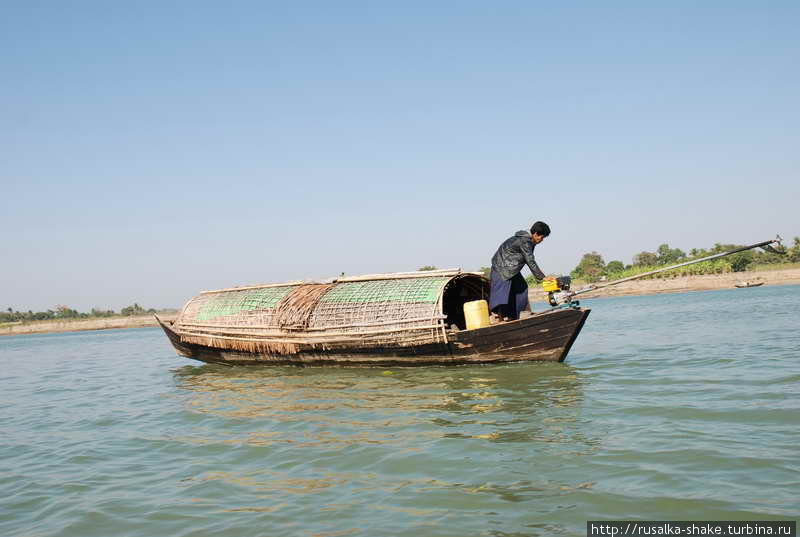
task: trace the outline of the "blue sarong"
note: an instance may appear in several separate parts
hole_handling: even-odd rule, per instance
[[[529,305],[528,287],[527,283],[519,272],[509,280],[503,280],[493,269],[490,276],[490,294],[489,309],[503,317],[514,320],[518,319],[521,312],[527,310]]]

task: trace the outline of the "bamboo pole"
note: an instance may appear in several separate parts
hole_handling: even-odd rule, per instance
[[[332,328],[339,329],[383,326],[397,324],[405,324],[415,322],[419,322],[445,319],[446,315],[438,315],[429,317],[393,320],[374,323],[361,323],[345,325],[338,325],[330,327],[311,327],[301,329],[304,331],[326,331]],[[222,328],[255,329],[294,330],[290,327],[281,327],[277,325],[250,325],[244,326],[228,325],[210,324],[186,322],[179,322],[180,326],[204,328]]]
[[[207,290],[200,292],[200,295],[226,292],[259,289],[310,284],[352,282],[394,279],[403,279],[414,278],[454,276],[464,274],[483,276],[483,273],[479,272],[463,271],[459,268],[452,269],[444,269],[429,271],[420,271],[389,273],[382,273],[348,277],[333,278],[333,279],[321,282],[313,281],[296,280],[283,283],[273,283],[248,286],[235,287],[213,290]]]
[[[235,287],[216,290],[208,290],[200,292],[200,295],[236,291],[260,289],[279,287],[303,285],[305,282],[297,280],[284,283],[276,283],[264,284],[249,286]]]
[[[334,279],[336,283],[380,280],[417,278],[453,276],[463,273],[459,267],[452,269],[446,269],[427,271],[401,272],[395,273],[370,274],[361,276],[345,277]]]
[[[303,339],[314,339],[324,342],[325,338],[343,336],[347,337],[347,340],[356,340],[368,336],[382,334],[387,334],[427,330],[438,330],[442,325],[439,323],[434,325],[401,328],[389,330],[377,330],[357,332],[331,332],[324,334],[278,334],[274,337],[233,330],[202,331],[188,330],[175,330],[180,336],[189,335],[213,337],[222,337],[223,335],[236,336],[251,336],[243,338],[232,338],[237,339],[257,341],[261,339],[279,342],[302,342]]]
[[[349,338],[341,337],[336,339],[312,341],[299,339],[261,338],[244,338],[232,336],[202,333],[184,333],[179,335],[181,339],[188,338],[218,339],[234,341],[242,343],[254,343],[294,345],[310,345],[314,346],[340,344],[346,344],[352,348],[354,342],[360,346],[366,344],[381,344],[385,345],[387,342],[386,338],[375,337],[367,338]],[[412,343],[430,343],[434,342],[435,334],[429,335],[419,335],[414,337],[403,339],[395,339],[391,341],[401,346],[406,346]],[[433,330],[434,327],[427,327],[426,330]]]

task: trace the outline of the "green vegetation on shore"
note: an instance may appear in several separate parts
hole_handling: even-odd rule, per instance
[[[112,310],[106,310],[94,308],[88,313],[78,311],[63,305],[54,306],[56,308],[41,312],[34,312],[30,310],[26,312],[16,311],[9,307],[6,311],[0,312],[0,323],[13,323],[39,321],[66,320],[91,319],[122,317],[128,317],[156,313],[160,311],[151,308],[146,310],[136,302],[133,305],[125,307],[118,313]]]
[[[627,265],[617,259],[606,263],[601,254],[595,251],[584,254],[580,262],[570,274],[575,283],[593,283],[604,279],[610,281],[641,274],[669,266],[740,248],[742,245],[716,243],[711,249],[692,249],[688,254],[677,248],[672,248],[667,244],[662,244],[653,252],[643,251],[634,256],[631,264]],[[734,272],[776,270],[800,267],[800,237],[794,237],[792,246],[786,249],[786,255],[752,250],[679,268],[643,278],[669,278],[708,274],[721,274]],[[481,267],[478,271],[489,277],[491,267]],[[529,285],[536,285],[536,280],[530,274],[526,279]]]
[[[655,270],[663,267],[709,256],[742,247],[738,245],[717,243],[711,249],[691,249],[688,255],[680,249],[670,248],[668,244],[662,244],[653,252],[644,251],[636,254],[628,265],[616,260],[605,263],[601,254],[595,251],[586,253],[570,275],[576,282],[593,283],[603,279],[612,281]],[[765,271],[800,267],[800,237],[794,237],[792,246],[786,249],[786,254],[782,255],[758,250],[751,250],[713,260],[678,268],[645,278],[666,278],[710,274],[720,274],[750,270]],[[10,307],[0,313],[0,324],[42,321],[114,318],[122,318],[157,313],[172,313],[176,310],[147,309],[136,303],[117,311],[94,308],[89,312],[80,312],[62,304],[46,311],[34,312],[30,309],[26,312],[16,311]],[[481,267],[478,271],[489,277],[491,267]],[[424,271],[436,270],[435,266],[426,265],[417,270]],[[532,275],[526,279],[531,286],[537,284]]]
[[[592,283],[602,279],[615,280],[651,271],[671,265],[685,262],[740,248],[742,245],[724,244],[717,243],[711,249],[692,249],[688,255],[680,249],[670,248],[668,244],[661,244],[655,252],[642,251],[634,256],[631,264],[626,265],[616,260],[605,263],[601,254],[594,252],[586,253],[571,274],[574,279]],[[788,248],[785,255],[755,250],[746,251],[720,258],[670,270],[650,277],[655,278],[665,278],[709,274],[719,274],[752,270],[770,270],[787,267],[800,262],[800,237],[795,237],[792,247]]]

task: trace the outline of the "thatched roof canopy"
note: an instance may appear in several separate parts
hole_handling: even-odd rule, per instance
[[[293,282],[207,291],[190,300],[183,308],[174,324],[176,330],[186,342],[240,350],[265,350],[279,354],[294,353],[305,348],[329,348],[333,346],[366,345],[409,345],[427,341],[446,340],[445,328],[452,324],[464,328],[463,302],[488,297],[488,282],[482,275],[454,270],[383,274],[341,278],[325,283]]]

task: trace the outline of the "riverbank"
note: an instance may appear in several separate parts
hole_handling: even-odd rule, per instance
[[[152,314],[138,316],[83,319],[55,320],[37,321],[0,324],[0,335],[11,335],[82,331],[93,330],[153,327],[158,325]],[[178,315],[174,313],[166,313],[158,315],[165,320],[172,320]]]
[[[581,295],[585,299],[602,297],[675,293],[735,288],[736,284],[741,282],[760,283],[765,286],[776,285],[793,285],[800,284],[800,267],[789,269],[751,271],[721,274],[689,276],[658,279],[646,279],[630,281]],[[538,290],[532,298],[538,301],[546,300],[546,296]],[[583,286],[579,284],[573,286],[573,290],[580,290]]]
[[[791,269],[767,270],[709,275],[690,276],[658,279],[634,280],[581,295],[582,299],[617,296],[642,295],[723,289],[733,289],[738,282],[761,283],[765,286],[776,285],[793,285],[800,284],[800,267]],[[0,325],[0,335],[12,335],[131,328],[156,327],[157,324],[152,314],[139,316],[49,321],[37,321],[22,323],[8,323]],[[530,294],[532,302],[546,302],[546,295],[541,291],[541,287],[531,288]],[[165,320],[173,320],[178,313],[167,313],[158,315]],[[573,290],[578,290],[583,286],[579,283],[573,286]]]

